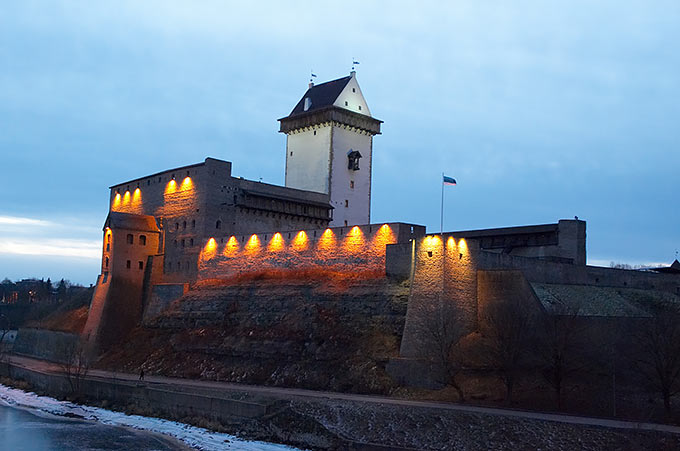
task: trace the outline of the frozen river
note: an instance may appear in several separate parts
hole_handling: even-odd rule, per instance
[[[162,435],[120,427],[104,425],[96,422],[71,419],[42,414],[36,411],[0,405],[0,448],[8,450],[52,450],[56,451],[65,450],[128,450],[132,449],[143,450],[177,450],[188,448]]]

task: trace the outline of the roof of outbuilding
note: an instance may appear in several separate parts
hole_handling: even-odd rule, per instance
[[[313,86],[307,90],[303,96],[291,112],[289,117],[299,114],[319,109],[333,105],[334,103],[352,78],[350,75],[349,76],[334,80]],[[305,112],[304,108],[305,98],[309,98],[311,102],[310,107]]]
[[[160,232],[155,219],[153,216],[134,214],[119,212],[110,212],[105,223],[105,227],[108,227],[112,229],[121,229],[141,231],[152,232]]]

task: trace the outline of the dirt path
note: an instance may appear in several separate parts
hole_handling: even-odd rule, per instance
[[[158,387],[167,386],[178,391],[199,391],[203,393],[212,392],[224,396],[226,392],[235,395],[258,396],[276,400],[318,400],[323,399],[395,406],[435,409],[450,411],[499,416],[532,420],[546,421],[570,424],[642,431],[656,431],[680,435],[680,427],[653,423],[646,423],[569,415],[545,413],[511,409],[492,408],[450,403],[408,400],[395,398],[332,392],[315,391],[302,389],[260,386],[153,376],[147,376],[144,380],[145,384]],[[16,365],[44,372],[60,373],[61,369],[58,364],[26,357],[13,355],[10,361]],[[118,380],[138,382],[139,376],[135,374],[115,372],[93,369],[88,372],[88,377],[110,380]]]

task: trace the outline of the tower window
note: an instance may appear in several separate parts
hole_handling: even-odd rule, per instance
[[[106,246],[106,251],[110,251],[110,243],[107,243]]]
[[[216,229],[221,229],[221,222],[222,221],[218,220],[216,222]]]
[[[178,230],[179,228],[179,224],[177,221],[175,224],[175,230]]]
[[[134,240],[133,235],[131,234],[127,234],[127,243],[129,244],[133,244]]]
[[[185,221],[183,221],[183,230],[186,230],[187,226],[187,222]]]
[[[345,103],[345,106],[348,106],[348,101],[343,102]]]
[[[350,189],[354,189],[354,181],[352,181],[354,180],[350,181]]]
[[[347,155],[348,159],[348,169],[356,171],[360,169],[359,166],[359,159],[363,157],[362,156],[359,151],[353,150],[351,148]]]
[[[107,256],[105,259],[105,267],[108,268],[109,266],[109,259]]]
[[[352,92],[355,93],[356,91],[356,89],[354,88],[352,88]]]
[[[349,205],[349,203],[347,199],[345,201],[345,207],[347,208]]]
[[[290,155],[291,156],[293,156],[293,152],[291,150]]]
[[[131,262],[132,261],[128,260],[126,262],[126,268],[129,269],[131,268]]]
[[[138,266],[139,270],[142,270],[143,268],[143,263],[142,261],[138,261]]]
[[[139,237],[139,241],[140,245],[145,246],[146,244],[146,236],[144,235],[140,235]]]
[[[360,106],[359,104],[358,108],[361,112],[362,109],[361,104]]]
[[[194,220],[196,219],[192,220],[192,229],[195,229],[196,225],[196,220]]]
[[[194,244],[194,240],[195,239],[191,238],[189,244],[191,246],[195,245]]]
[[[313,132],[314,137],[315,136],[316,136],[317,133],[315,129]]]

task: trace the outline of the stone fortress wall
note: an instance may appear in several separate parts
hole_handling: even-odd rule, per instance
[[[401,345],[401,358],[416,359],[424,355],[419,328],[427,315],[447,307],[460,316],[469,332],[477,330],[486,313],[486,308],[494,303],[515,300],[532,303],[534,308],[543,309],[537,290],[538,286],[556,287],[578,298],[584,315],[597,316],[617,315],[615,305],[608,310],[601,305],[593,306],[587,304],[601,291],[611,298],[611,302],[625,303],[628,298],[641,299],[659,297],[680,304],[680,277],[676,274],[666,274],[649,271],[629,270],[589,266],[585,265],[585,221],[561,220],[558,224],[448,233],[418,237],[414,240],[410,293],[405,327]],[[515,246],[504,246],[505,252],[487,248],[494,239],[500,244],[504,239]],[[559,234],[548,239],[544,234],[550,230],[559,230]],[[568,300],[569,295],[560,300]]]
[[[391,275],[390,270],[395,264],[386,265],[386,246],[393,244],[407,244],[417,237],[424,235],[426,230],[423,226],[401,223],[387,223],[356,226],[327,228],[216,237],[211,237],[204,246],[199,261],[198,280],[227,278],[235,275],[266,270],[297,270],[308,269],[340,271],[350,274],[372,274],[380,276]]]

